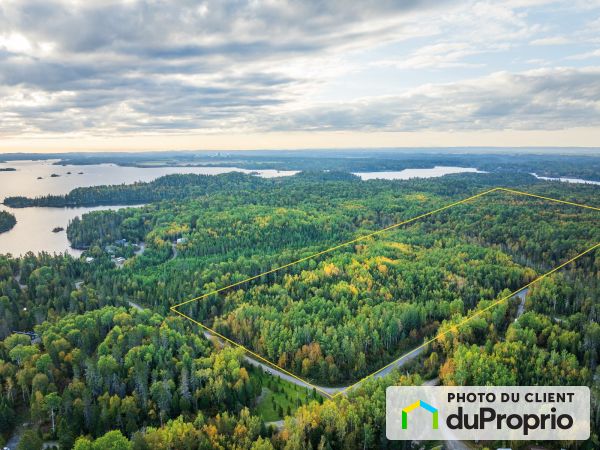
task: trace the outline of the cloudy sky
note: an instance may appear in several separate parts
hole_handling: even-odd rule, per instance
[[[108,2],[81,0],[1,0],[0,5],[0,151],[187,149],[509,145],[598,146],[600,142],[600,0],[507,0],[485,1],[419,0],[375,1],[331,0],[264,1],[218,0],[169,0]]]

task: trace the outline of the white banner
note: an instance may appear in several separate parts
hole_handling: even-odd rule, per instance
[[[405,387],[393,386],[386,389],[386,433],[389,440],[446,440],[484,441],[499,440],[587,440],[590,435],[590,392],[588,387],[512,386],[491,387],[477,386],[448,387],[444,386]]]

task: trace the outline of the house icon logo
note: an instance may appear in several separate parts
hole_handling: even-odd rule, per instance
[[[408,413],[409,413],[419,407],[424,409],[432,414],[432,429],[438,429],[438,409],[427,403],[421,400],[419,400],[402,409],[402,429],[405,430],[408,428]]]

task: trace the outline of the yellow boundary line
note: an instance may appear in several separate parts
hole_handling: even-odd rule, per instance
[[[334,397],[325,391],[303,379],[284,369],[244,346],[230,339],[210,328],[175,309],[171,306],[171,310],[183,317],[200,326],[208,331],[212,334],[222,339],[236,347],[239,347],[249,354],[263,362],[292,377],[313,388],[318,391],[323,395],[330,398]]]
[[[515,194],[527,196],[545,200],[569,205],[583,208],[590,209],[597,211],[600,211],[600,208],[576,203],[547,197],[521,191],[505,188],[500,187],[495,189]]]
[[[520,292],[537,283],[543,279],[589,253],[600,247],[600,243],[598,243],[571,259],[567,261],[538,277],[532,281],[503,298],[494,302],[486,307],[478,311],[464,319],[456,325],[426,341],[424,343],[404,354],[390,363],[358,381],[345,389],[330,397],[333,398],[340,394],[345,393],[394,364],[401,359],[410,355],[425,347],[431,343],[455,331],[474,318],[480,315],[501,303],[513,297]]]
[[[302,258],[243,280],[218,289],[178,304],[171,307],[171,309],[177,308],[192,302],[200,300],[228,289],[232,288],[261,277],[281,270],[286,268],[333,251],[345,246],[358,242],[420,219],[434,214],[477,198],[498,190],[502,188],[495,188],[459,201],[458,201],[437,209],[412,218],[376,231],[342,243],[324,250]]]
[[[337,245],[270,270],[218,289],[170,307],[171,311],[187,319],[206,330],[210,333],[239,348],[261,361],[316,390],[326,397],[333,398],[346,393],[404,358],[416,352],[442,337],[458,329],[471,320],[512,297],[576,260],[600,247],[600,243],[596,244],[567,261],[559,265],[503,298],[496,301],[464,319],[456,325],[430,339],[374,372],[332,395],[304,379],[297,376],[242,345],[228,338],[181,312],[177,308],[254,280],[266,275],[277,272],[289,267],[305,261],[334,251],[340,248],[353,244],[432,215],[497,191],[502,191],[518,195],[522,195],[562,204],[600,211],[600,208],[590,206],[515,190],[501,187],[497,187],[483,192],[395,224]]]

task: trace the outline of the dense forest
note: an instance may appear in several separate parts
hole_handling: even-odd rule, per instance
[[[5,232],[13,228],[16,224],[16,219],[14,215],[6,211],[0,211],[0,233]]]
[[[24,421],[29,423],[19,444],[22,449],[40,449],[43,442],[57,441],[62,447],[80,449],[306,449],[411,448],[409,443],[387,441],[385,434],[385,388],[390,385],[419,385],[426,381],[452,385],[589,385],[592,389],[593,432],[590,440],[577,448],[599,447],[600,344],[600,263],[594,252],[531,287],[522,306],[516,298],[488,310],[456,329],[469,316],[600,241],[599,212],[498,191],[407,225],[348,245],[181,307],[182,311],[298,375],[329,387],[352,383],[435,335],[449,331],[413,360],[382,378],[374,378],[333,401],[291,384],[250,364],[244,352],[203,335],[194,324],[169,312],[169,307],[502,184],[570,201],[597,206],[598,187],[541,182],[526,174],[467,174],[428,180],[364,182],[348,173],[306,172],[290,178],[268,180],[236,173],[218,176],[170,176],[129,186],[81,188],[55,201],[145,203],[140,207],[89,213],[69,224],[67,234],[74,245],[87,250],[81,258],[62,255],[0,256],[0,433],[7,439]],[[127,257],[121,268],[112,262],[114,253]],[[523,448],[526,443],[499,443],[488,445]],[[560,442],[561,448],[575,448],[575,443]],[[36,332],[33,336],[13,332]]]

